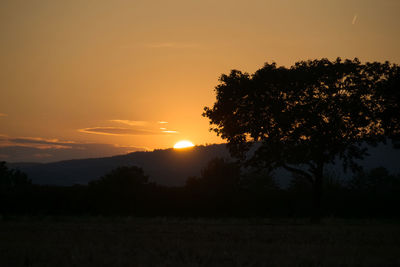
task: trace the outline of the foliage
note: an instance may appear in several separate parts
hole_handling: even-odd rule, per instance
[[[134,166],[127,167],[128,166],[118,167],[99,179],[100,180],[94,180],[88,184],[93,187],[98,187],[117,188],[123,190],[131,190],[141,186],[148,183],[148,176],[145,175],[142,168]]]
[[[227,141],[231,153],[250,165],[271,169],[282,167],[312,182],[315,198],[314,204],[318,206],[321,199],[324,166],[340,158],[343,162],[344,169],[361,170],[356,163],[356,159],[362,159],[368,152],[361,144],[375,145],[388,139],[396,140],[400,137],[399,79],[400,71],[397,65],[376,62],[363,64],[357,59],[343,61],[339,58],[332,62],[327,59],[298,62],[290,68],[277,67],[275,63],[267,64],[252,75],[233,69],[229,75],[222,74],[220,84],[216,87],[217,99],[213,107],[206,107],[203,116],[209,118],[214,131]],[[250,148],[254,148],[254,152],[249,153]]]
[[[209,189],[213,188],[220,191],[225,190],[232,190],[238,187],[240,182],[240,177],[241,171],[239,165],[233,162],[228,162],[222,158],[214,158],[208,162],[207,166],[201,170],[201,174],[200,178],[194,177],[189,177],[186,182],[186,187],[198,186],[205,187]]]
[[[89,201],[95,212],[103,211],[106,213],[124,213],[128,212],[133,213],[137,212],[137,207],[141,205],[142,206],[141,202],[145,202],[144,195],[146,195],[146,186],[148,186],[148,177],[144,174],[143,169],[135,166],[131,166],[129,167],[125,166],[123,167],[119,167],[113,170],[99,179],[89,183],[90,195]]]
[[[26,174],[18,170],[9,169],[6,165],[6,162],[0,162],[0,214],[11,211],[14,212],[27,211],[27,202],[25,198],[29,193],[32,188],[31,180],[29,180]]]
[[[293,183],[287,189],[279,188],[269,174],[260,172],[241,173],[241,169],[237,163],[229,162],[222,159],[214,159],[204,168],[199,177],[193,177],[187,180],[186,187],[170,187],[149,183],[146,176],[140,168],[134,167],[117,168],[98,180],[92,182],[88,185],[77,185],[68,187],[58,186],[33,185],[4,189],[0,195],[0,215],[4,217],[16,215],[107,215],[154,216],[235,217],[239,216],[256,217],[303,217],[311,215],[309,190],[311,184],[300,177],[293,179]],[[400,203],[400,177],[389,174],[387,170],[380,168],[354,177],[347,185],[333,176],[324,184],[325,198],[324,212],[333,216],[399,218],[398,207]]]
[[[19,188],[24,188],[27,186],[31,185],[31,180],[28,179],[26,174],[18,170],[11,170],[6,166],[6,162],[0,162],[0,192],[6,192],[10,190],[21,189]]]
[[[235,190],[239,186],[240,178],[240,172],[241,174],[240,167],[235,163],[231,162],[227,162],[223,159],[219,158],[215,158],[209,162],[207,166],[201,172],[201,178],[204,182],[206,187],[211,188],[217,188],[221,191],[231,190]]]
[[[367,172],[362,171],[362,172],[356,174],[349,182],[349,187],[355,191],[364,192],[368,194],[379,194],[383,196],[386,195],[392,195],[400,191],[400,175],[393,175],[388,172],[388,170],[382,167],[378,167],[371,170]]]
[[[206,107],[203,115],[209,118],[215,132],[223,138],[228,140],[231,152],[235,155],[243,157],[253,143],[262,142],[252,158],[252,163],[263,164],[268,167],[284,167],[289,164],[306,164],[310,173],[302,175],[311,177],[319,162],[328,163],[334,161],[337,156],[343,159],[346,166],[357,167],[353,160],[365,156],[366,150],[360,149],[359,144],[366,142],[373,145],[384,140],[388,137],[394,138],[400,135],[398,85],[399,67],[388,63],[370,63],[362,64],[356,59],[343,61],[339,58],[332,62],[326,59],[298,62],[290,68],[277,67],[275,63],[267,64],[252,75],[235,70],[228,75],[221,75],[220,83],[216,88],[217,100],[212,108]],[[396,96],[391,92],[398,92]]]
[[[267,192],[271,192],[276,191],[280,188],[279,187],[273,174],[268,172],[256,170],[246,170],[249,172],[242,176],[241,181],[241,187],[242,187],[247,190],[253,194],[263,194]]]
[[[237,163],[229,162],[222,158],[215,158],[210,160],[206,167],[202,169],[200,177],[189,177],[186,182],[186,189],[189,194],[188,198],[190,199],[196,209],[203,209],[200,207],[207,207],[212,209],[211,213],[223,214],[237,208],[237,204],[240,194],[240,184],[241,172],[240,167]]]

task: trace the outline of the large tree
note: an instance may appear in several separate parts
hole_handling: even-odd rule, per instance
[[[375,62],[362,64],[358,59],[343,61],[339,58],[333,61],[327,59],[302,61],[289,68],[277,67],[275,63],[267,64],[252,75],[233,69],[229,75],[222,74],[220,82],[216,87],[217,100],[213,107],[206,107],[203,116],[208,117],[213,130],[227,141],[231,154],[254,166],[272,169],[281,167],[311,182],[313,186],[313,196],[316,215],[319,216],[323,184],[324,167],[338,158],[342,160],[345,169],[349,167],[357,169],[356,159],[361,159],[367,154],[364,144],[375,145],[380,142],[384,142],[389,138],[398,140],[400,132],[399,115],[399,67],[388,62],[382,63]]]

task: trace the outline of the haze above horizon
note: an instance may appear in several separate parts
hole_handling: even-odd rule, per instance
[[[262,67],[265,62],[275,61],[279,65],[289,66],[300,60],[320,58],[358,58],[362,61],[387,61],[400,64],[400,36],[398,32],[400,25],[400,2],[395,0],[270,1],[261,0],[239,1],[197,1],[193,0],[155,1],[88,1],[27,1],[5,0],[0,3],[0,76],[0,162],[23,155],[32,161],[107,156],[141,150],[171,147],[180,140],[189,140],[198,145],[223,142],[209,130],[208,120],[202,117],[203,107],[212,105],[215,101],[214,89],[221,74],[237,69],[251,73]]]

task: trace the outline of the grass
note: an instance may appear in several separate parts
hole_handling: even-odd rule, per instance
[[[49,218],[45,219],[23,218],[0,221],[0,266],[175,266],[400,266],[400,225],[396,222],[356,220],[329,220],[320,225],[312,225],[302,221],[297,221],[258,219],[195,219],[161,218],[148,219],[142,218],[111,218]]]

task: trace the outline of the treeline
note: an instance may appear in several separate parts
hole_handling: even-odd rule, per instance
[[[149,182],[149,178],[139,167],[121,167],[86,185],[78,185],[67,187],[33,185],[26,175],[20,171],[7,169],[5,162],[0,163],[0,215],[7,215],[113,215],[152,216],[212,216],[217,217],[228,216],[306,217],[312,215],[312,204],[311,183],[301,177],[293,177],[287,189],[279,187],[271,174],[260,172],[242,172],[240,165],[217,158],[211,161],[202,171],[200,177],[189,177],[184,187],[168,187]],[[343,181],[331,175],[326,175],[324,184],[323,215],[328,216],[353,217],[399,217],[398,209],[400,202],[400,175],[393,175],[383,168],[377,168],[367,172],[360,172],[349,180]]]

